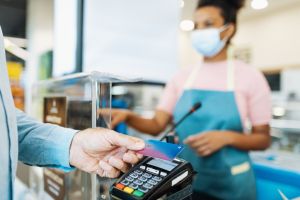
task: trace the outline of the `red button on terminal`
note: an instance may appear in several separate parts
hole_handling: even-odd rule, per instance
[[[119,190],[123,190],[124,187],[126,187],[122,184],[118,183],[117,185],[116,183],[116,188],[121,189]]]

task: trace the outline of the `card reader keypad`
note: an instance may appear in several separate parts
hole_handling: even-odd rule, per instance
[[[129,174],[129,176],[125,177],[120,183],[116,183],[115,187],[127,193],[137,197],[142,197],[161,181],[167,174],[164,172],[160,172],[159,170],[149,167],[147,167],[143,165],[142,167],[141,165],[139,170],[136,170]]]

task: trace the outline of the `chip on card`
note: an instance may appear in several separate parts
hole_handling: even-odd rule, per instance
[[[158,158],[166,160],[172,160],[182,151],[184,147],[180,145],[169,143],[159,141],[155,140],[148,140],[147,139],[145,148],[136,152],[146,156],[152,157],[154,158]]]

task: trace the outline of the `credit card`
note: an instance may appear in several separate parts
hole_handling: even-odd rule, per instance
[[[172,160],[182,151],[184,147],[180,145],[169,143],[164,142],[156,140],[148,140],[144,142],[146,143],[146,144],[145,148],[136,152],[146,156],[152,157],[154,158],[158,158],[166,160]]]

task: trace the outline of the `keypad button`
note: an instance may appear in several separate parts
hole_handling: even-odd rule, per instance
[[[146,168],[146,167],[142,165],[141,167],[140,165],[140,169],[145,170]]]
[[[125,187],[123,191],[129,194],[130,194],[135,190],[129,187]]]
[[[163,172],[160,172],[160,175],[164,177],[167,176],[167,173]]]
[[[143,172],[139,170],[135,170],[134,172],[139,175],[141,175]]]
[[[133,192],[133,195],[138,197],[142,197],[144,194],[142,191],[136,190]]]
[[[153,176],[151,174],[145,173],[141,176],[144,176],[146,178],[151,178]]]
[[[137,189],[138,187],[138,185],[134,183],[133,183],[128,186],[134,189]]]
[[[135,179],[133,178],[129,176],[125,178],[127,181],[131,182]]]
[[[149,183],[153,185],[156,185],[157,183],[157,182],[153,180],[149,180],[148,184]]]
[[[138,185],[142,185],[144,183],[140,180],[135,180],[134,183]]]
[[[142,186],[143,187],[139,187],[138,190],[144,193],[146,193],[150,190],[146,188]]]
[[[138,178],[138,175],[135,173],[131,173],[130,176],[135,179],[136,178]]]
[[[124,187],[126,187],[122,184],[118,183],[117,185],[116,183],[116,188],[121,189],[119,190],[123,190]]]
[[[153,185],[148,183],[147,183],[143,185],[145,188],[150,189],[154,186]]]
[[[146,171],[150,172],[157,175],[159,174],[159,170],[154,169],[149,167],[147,167]]]
[[[121,184],[125,185],[129,185],[127,184],[131,183],[127,180],[123,180],[121,183]]]
[[[138,179],[141,181],[146,182],[148,179],[146,177],[142,176]]]
[[[152,179],[158,182],[162,180],[162,178],[157,176],[153,177]]]

